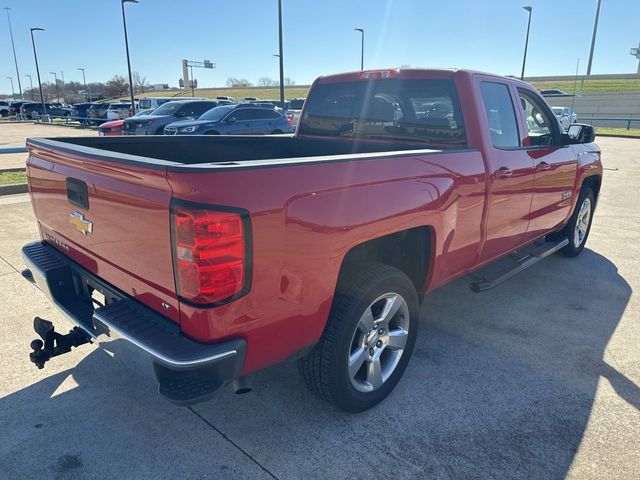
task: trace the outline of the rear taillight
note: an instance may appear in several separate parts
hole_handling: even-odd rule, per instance
[[[250,226],[248,212],[234,209],[212,207],[174,200],[171,209],[172,237],[176,286],[178,295],[184,300],[198,304],[217,304],[232,300],[246,293],[250,284]]]
[[[293,125],[294,115],[293,113],[288,113],[287,116],[287,121],[289,126],[291,126]]]

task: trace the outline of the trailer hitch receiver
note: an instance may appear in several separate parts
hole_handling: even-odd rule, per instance
[[[34,321],[34,329],[41,339],[36,339],[31,342],[30,346],[33,351],[29,354],[30,360],[33,363],[40,369],[44,368],[44,364],[53,357],[58,356],[71,351],[72,347],[76,347],[91,342],[90,336],[79,327],[75,327],[64,335],[56,332],[52,322],[35,316]]]

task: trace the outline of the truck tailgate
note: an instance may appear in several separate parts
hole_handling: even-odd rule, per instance
[[[106,155],[93,156],[45,145],[37,141],[28,141],[27,175],[34,213],[37,219],[42,239],[50,244],[85,268],[120,290],[175,321],[179,322],[179,306],[174,282],[169,221],[171,190],[166,180],[166,165],[148,165],[111,161]]]

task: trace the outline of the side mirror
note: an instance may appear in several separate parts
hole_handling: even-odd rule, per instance
[[[234,123],[236,122],[236,118],[234,117],[230,117],[226,119],[226,123]]]
[[[593,126],[584,124],[574,124],[570,125],[566,135],[567,141],[566,143],[571,144],[575,144],[590,143],[594,142],[595,138],[595,129]]]

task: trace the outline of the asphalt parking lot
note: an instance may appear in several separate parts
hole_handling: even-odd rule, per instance
[[[36,314],[63,326],[63,318],[38,290],[21,278],[20,246],[39,237],[27,195],[0,197],[0,334],[3,358],[0,362],[0,478],[281,478],[419,478],[640,478],[640,255],[640,219],[638,193],[640,182],[640,139],[598,138],[607,170],[587,250],[578,258],[551,257],[494,290],[479,295],[472,292],[465,277],[425,298],[421,328],[413,358],[397,389],[379,407],[355,416],[339,412],[310,394],[299,381],[294,362],[276,366],[251,376],[253,392],[239,397],[226,390],[213,401],[190,408],[176,407],[161,399],[153,383],[133,373],[126,361],[91,346],[81,347],[38,370],[28,361],[29,343],[35,336],[30,323]]]

